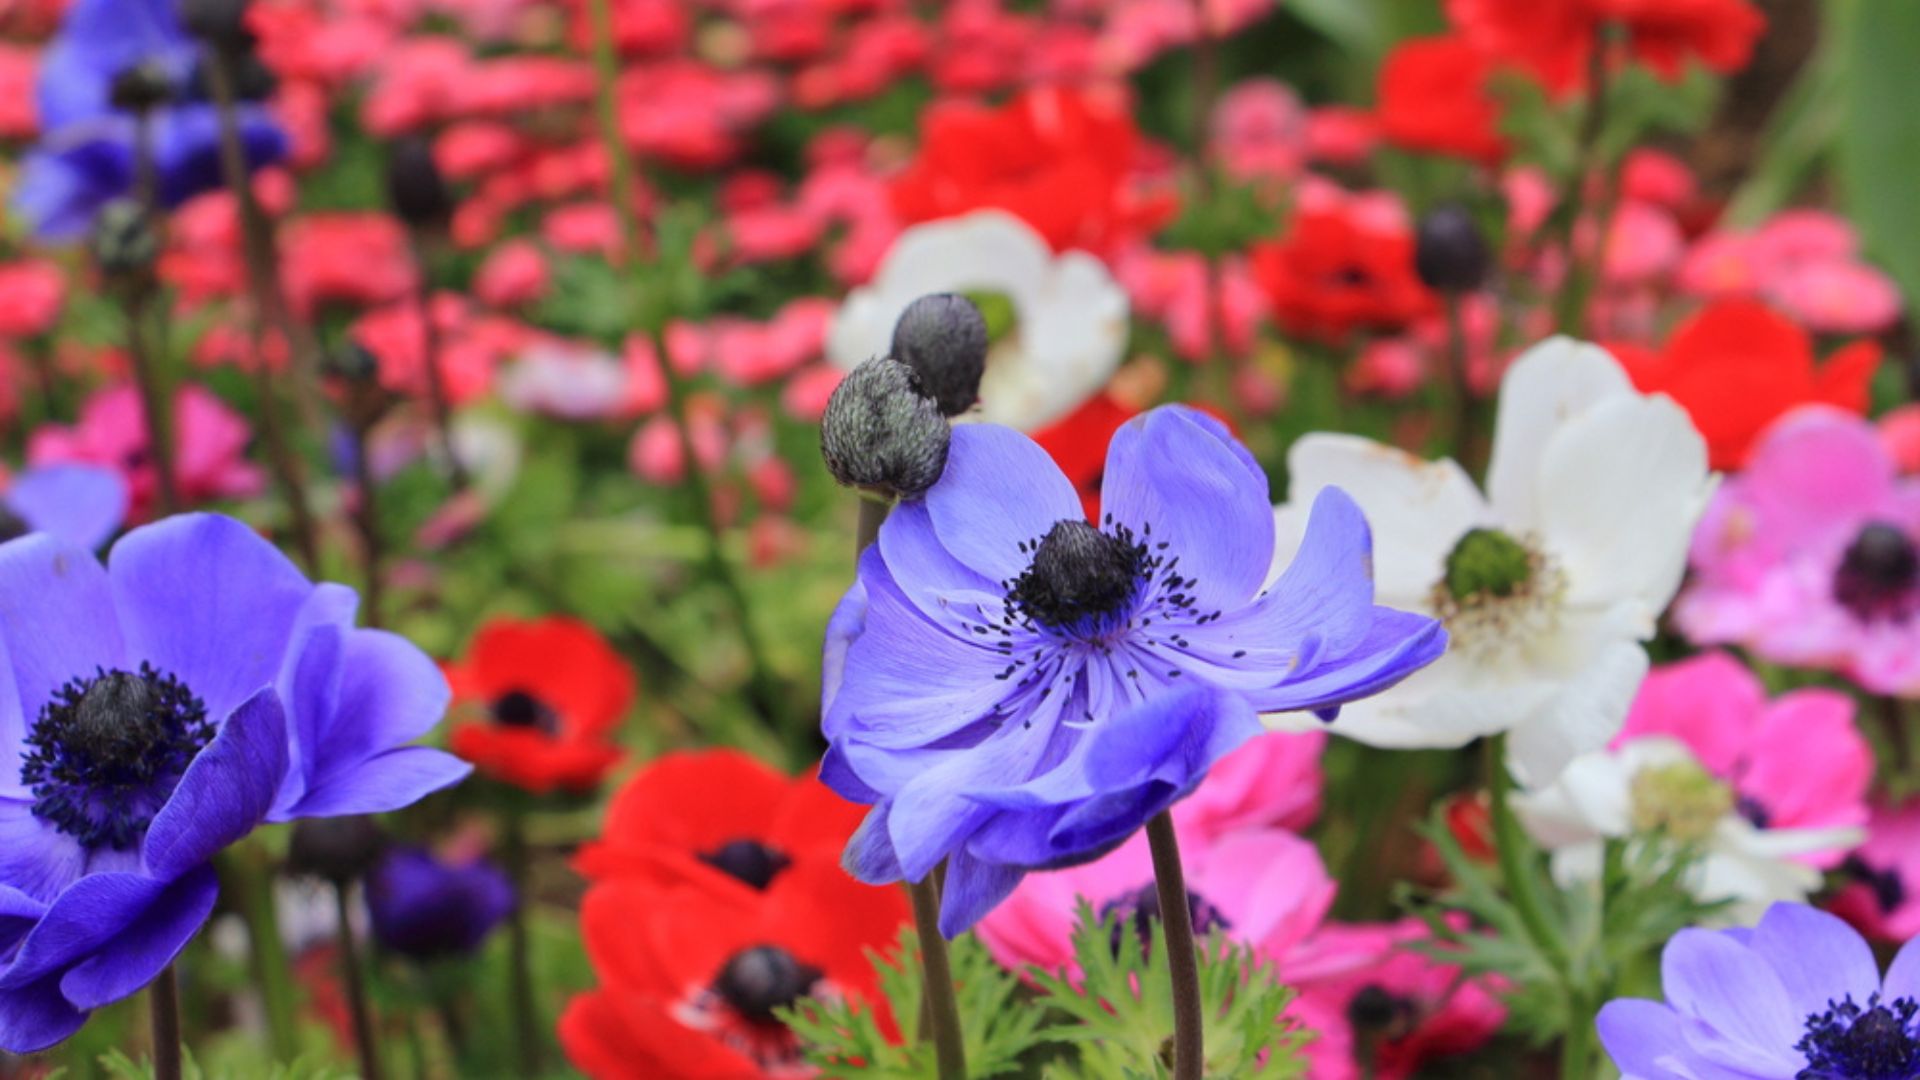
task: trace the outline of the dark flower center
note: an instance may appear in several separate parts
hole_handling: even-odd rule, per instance
[[[1884,522],[1874,522],[1865,526],[1846,549],[1833,582],[1833,595],[1836,601],[1863,620],[1905,620],[1920,603],[1920,555],[1910,537],[1900,528]]]
[[[1043,538],[1031,546],[1033,553],[1029,567],[1012,583],[1008,598],[1011,606],[1034,623],[1054,629],[1087,628],[1125,610],[1132,603],[1147,563],[1146,548],[1125,537],[1104,532],[1083,520],[1059,520]]]
[[[1745,819],[1757,829],[1767,829],[1771,822],[1771,813],[1765,805],[1751,795],[1739,795],[1734,808]]]
[[[20,778],[34,796],[33,813],[90,849],[131,850],[141,842],[155,814],[164,806],[195,756],[215,736],[203,702],[178,680],[143,663],[138,674],[101,669],[91,678],[75,678],[59,689],[42,709],[27,738]]]
[[[1395,993],[1377,984],[1369,983],[1361,988],[1348,1003],[1347,1010],[1348,1019],[1356,1034],[1365,1039],[1396,1040],[1410,1035],[1417,1022],[1417,1008],[1412,999]]]
[[[1515,539],[1496,529],[1476,528],[1464,534],[1446,558],[1444,583],[1448,593],[1457,601],[1477,596],[1509,597],[1528,582],[1533,572],[1533,560],[1526,548]]]
[[[542,700],[526,691],[514,689],[496,698],[491,705],[491,713],[496,723],[508,727],[534,728],[550,735],[557,733],[559,722],[558,714]]]
[[[32,530],[28,523],[4,504],[0,504],[0,544],[29,534]]]
[[[731,956],[716,979],[712,989],[743,1018],[757,1024],[777,1024],[776,1010],[789,1007],[810,993],[823,976],[820,970],[799,961],[785,950],[776,946],[761,945],[743,950]]]
[[[1849,996],[1836,1003],[1830,1000],[1828,1011],[1807,1017],[1805,1034],[1795,1047],[1806,1056],[1807,1064],[1797,1075],[1798,1080],[1915,1080],[1920,1074],[1920,1003],[1905,997],[1884,1004],[1877,993],[1870,996],[1863,1008]]]
[[[1869,887],[1882,913],[1891,913],[1903,905],[1907,897],[1906,885],[1894,869],[1875,869],[1858,855],[1851,855],[1842,867]]]
[[[790,865],[791,861],[783,852],[751,839],[737,839],[728,842],[713,850],[699,855],[700,860],[757,890],[764,891],[778,874]]]
[[[1144,951],[1150,949],[1153,935],[1153,925],[1163,920],[1163,913],[1156,885],[1148,884],[1135,891],[1108,902],[1100,910],[1100,918],[1117,917],[1110,946],[1117,956],[1126,932],[1130,928]],[[1189,915],[1194,933],[1202,936],[1216,929],[1230,929],[1231,925],[1222,912],[1198,893],[1189,889],[1187,895]]]

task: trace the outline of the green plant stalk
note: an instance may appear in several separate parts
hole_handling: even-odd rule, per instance
[[[235,897],[247,932],[254,977],[261,995],[271,1051],[277,1062],[292,1062],[299,1052],[295,988],[280,932],[273,894],[273,877],[266,865],[264,852],[256,845],[242,845],[222,853],[218,866],[224,890]]]
[[[1502,732],[1486,740],[1490,793],[1490,813],[1498,862],[1508,892],[1529,936],[1564,979],[1568,974],[1568,954],[1566,944],[1548,916],[1529,857],[1533,849],[1524,835],[1511,807],[1512,780],[1506,764],[1506,736]]]
[[[508,922],[510,959],[510,1001],[522,1076],[532,1077],[540,1075],[543,1052],[541,1033],[544,1026],[539,1017],[534,991],[531,957],[531,938],[528,917],[532,902],[530,887],[530,853],[526,837],[524,811],[516,801],[503,810],[503,854],[508,874],[515,888],[516,902]]]
[[[1575,994],[1570,997],[1569,1024],[1562,1041],[1559,1077],[1563,1080],[1591,1080],[1593,1073],[1594,1026],[1593,1011],[1584,995]]]
[[[1586,327],[1586,310],[1595,280],[1598,263],[1604,258],[1607,239],[1604,220],[1596,223],[1600,230],[1592,259],[1579,259],[1575,242],[1587,178],[1595,171],[1607,120],[1609,99],[1609,60],[1615,30],[1605,23],[1595,31],[1588,76],[1588,98],[1581,124],[1575,165],[1562,192],[1559,210],[1563,219],[1561,247],[1565,257],[1567,278],[1557,304],[1556,325],[1562,333],[1583,338]]]
[[[1153,864],[1173,999],[1173,1080],[1202,1080],[1204,1069],[1204,1016],[1190,906],[1177,840],[1169,811],[1161,811],[1146,826]]]
[[[183,1073],[183,1054],[178,990],[173,967],[169,964],[149,987],[154,1068],[154,1080],[181,1080]]]
[[[684,463],[683,485],[707,534],[707,558],[712,574],[728,599],[748,661],[750,693],[760,714],[777,724],[786,717],[786,702],[753,619],[747,595],[725,551],[723,527],[717,518],[711,491],[696,455],[686,406],[690,386],[670,361],[663,318],[648,317],[644,328],[663,375],[667,410],[676,430]],[[621,256],[630,268],[639,265],[641,229],[635,210],[635,170],[620,134],[616,89],[619,64],[614,45],[609,0],[588,0],[596,75],[597,118],[601,139],[609,160],[611,193],[620,230]]]
[[[341,977],[346,989],[352,1026],[363,1080],[381,1080],[384,1074],[375,1028],[350,913],[349,894],[351,882],[337,880],[334,884],[337,922],[337,947],[340,953]]]

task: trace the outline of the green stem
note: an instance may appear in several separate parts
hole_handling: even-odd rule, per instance
[[[1607,237],[1603,233],[1597,236],[1592,259],[1580,259],[1574,243],[1587,181],[1596,168],[1607,120],[1609,100],[1610,58],[1614,33],[1612,26],[1605,24],[1596,29],[1590,58],[1588,78],[1588,99],[1580,130],[1575,165],[1563,191],[1559,209],[1563,223],[1562,247],[1567,263],[1567,278],[1558,303],[1556,324],[1562,332],[1579,338],[1585,334],[1586,311],[1600,261],[1604,259]],[[1605,221],[1595,223],[1604,230]]]
[[[710,486],[696,456],[687,407],[691,387],[671,362],[665,336],[665,316],[649,314],[641,320],[664,378],[667,410],[677,432],[684,464],[683,484],[707,536],[707,559],[712,575],[722,589],[731,607],[749,667],[749,692],[760,715],[778,724],[786,715],[788,705],[755,624],[746,592],[725,551],[723,524],[718,520]],[[636,208],[636,180],[634,166],[620,133],[617,88],[619,61],[615,51],[609,0],[588,0],[596,75],[596,104],[600,136],[609,160],[611,193],[621,234],[620,260],[630,267],[638,265],[642,230]],[[667,252],[662,245],[658,258],[681,257],[680,252]]]
[[[352,923],[349,899],[350,881],[337,881],[335,887],[337,926],[337,945],[340,955],[342,972],[363,1080],[381,1080],[383,1072],[376,1033]]]
[[[1568,970],[1566,945],[1547,913],[1545,903],[1540,894],[1533,846],[1525,836],[1511,808],[1512,779],[1506,764],[1506,734],[1500,733],[1486,740],[1490,791],[1490,812],[1498,862],[1510,896],[1528,934],[1556,971],[1565,976]]]
[[[946,942],[938,927],[941,898],[935,872],[931,872],[920,881],[908,885],[921,952],[924,998],[928,1006],[923,1012],[923,1021],[930,1021],[931,1035],[935,1045],[938,1080],[965,1080],[967,1075],[964,1043]],[[924,1026],[920,1037],[925,1038],[927,1033]]]
[[[165,337],[157,287],[150,279],[134,284],[127,302],[127,349],[142,405],[150,452],[155,470],[155,507],[160,517],[171,515],[181,508],[175,464],[175,446],[171,388],[163,367]]]
[[[154,1080],[181,1080],[183,1073],[183,1055],[177,983],[173,967],[169,964],[149,987],[154,1067]]]
[[[1202,999],[1199,983],[1198,956],[1195,944],[1189,903],[1175,830],[1169,812],[1163,811],[1150,820],[1146,829],[1149,840],[1167,954],[1174,1009],[1173,1080],[1201,1080],[1204,1068],[1204,1040]]]
[[[1577,995],[1571,998],[1570,1021],[1562,1043],[1559,1077],[1563,1080],[1590,1080],[1593,1074],[1594,1023],[1592,1010],[1585,1003],[1585,999]]]
[[[541,1032],[543,1028],[539,1018],[534,994],[528,914],[532,904],[530,892],[530,853],[527,844],[523,811],[516,805],[504,811],[503,852],[506,868],[516,892],[516,903],[509,920],[510,974],[511,1007],[517,1036],[521,1075],[531,1077],[539,1075],[542,1055]]]
[[[299,1053],[298,1027],[294,981],[280,933],[273,889],[274,881],[257,846],[244,846],[223,852],[218,868],[223,879],[223,888],[236,898],[248,936],[253,975],[262,997],[271,1050],[276,1061],[291,1062]]]

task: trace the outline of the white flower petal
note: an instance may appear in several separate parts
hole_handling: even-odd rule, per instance
[[[1569,601],[1580,606],[1634,600],[1643,637],[1651,636],[1656,618],[1676,593],[1685,570],[1690,536],[1712,490],[1705,444],[1685,412],[1669,398],[1632,396],[1604,401],[1559,429],[1545,446],[1535,478],[1535,525],[1569,579]]]
[[[1509,733],[1509,764],[1517,780],[1528,788],[1549,784],[1575,757],[1604,747],[1619,731],[1649,664],[1644,649],[1630,641],[1605,644],[1591,662],[1559,687],[1559,692]]]
[[[1466,474],[1452,459],[1429,462],[1398,449],[1352,435],[1313,434],[1296,441],[1288,456],[1290,483],[1288,504],[1277,511],[1277,523],[1285,519],[1286,551],[1277,552],[1274,573],[1287,566],[1299,537],[1290,522],[1296,508],[1309,507],[1320,490],[1328,486],[1340,487],[1358,503],[1372,528],[1376,592],[1380,602],[1399,607],[1426,607],[1427,593],[1443,574],[1445,558],[1461,535],[1489,519],[1490,510]]]
[[[1533,347],[1516,360],[1503,379],[1486,491],[1502,521],[1518,523],[1534,521],[1535,476],[1549,440],[1562,425],[1605,400],[1634,394],[1630,381],[1612,356],[1596,345],[1557,336]]]
[[[1501,674],[1477,667],[1451,651],[1386,692],[1344,706],[1334,722],[1322,722],[1307,713],[1278,713],[1262,717],[1270,728],[1289,731],[1321,730],[1381,748],[1450,748],[1464,746],[1475,739],[1507,729],[1530,715],[1558,690],[1556,684],[1529,680],[1506,681]]]

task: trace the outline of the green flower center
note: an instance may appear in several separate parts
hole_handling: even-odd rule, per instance
[[[1534,576],[1534,559],[1524,545],[1502,531],[1490,528],[1475,528],[1463,535],[1446,558],[1444,583],[1448,594],[1458,602],[1475,597],[1510,597],[1525,587]]]
[[[1735,800],[1731,788],[1713,776],[1697,763],[1686,761],[1644,769],[1633,777],[1630,790],[1631,822],[1637,833],[1662,835],[1687,844],[1705,840],[1734,808]]]

